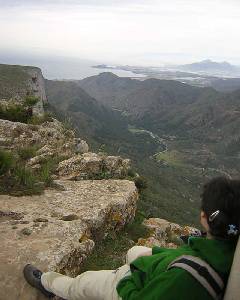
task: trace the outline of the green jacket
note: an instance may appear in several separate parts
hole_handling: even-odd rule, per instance
[[[236,243],[227,241],[213,240],[197,237],[190,237],[187,245],[185,245],[177,249],[169,249],[154,247],[152,256],[140,257],[133,261],[131,265],[132,274],[122,279],[117,286],[117,291],[120,297],[124,300],[204,300],[212,300],[212,298],[202,285],[185,270],[178,268],[174,268],[167,270],[168,265],[175,259],[182,255],[191,255],[201,258],[212,266],[226,282],[229,274],[236,245]]]

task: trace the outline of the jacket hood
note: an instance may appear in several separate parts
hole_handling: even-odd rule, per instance
[[[200,257],[212,266],[215,270],[220,272],[224,274],[225,272],[229,273],[231,267],[236,246],[237,243],[234,241],[230,241],[213,239],[209,239],[197,237],[190,237],[188,241],[189,246],[196,252],[197,252],[199,257]]]

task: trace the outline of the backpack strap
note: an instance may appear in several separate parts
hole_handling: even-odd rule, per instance
[[[224,291],[225,286],[223,280],[215,270],[207,263],[201,259],[200,258],[188,255],[184,255],[179,257],[173,261],[169,264],[167,270],[168,270],[175,267],[180,268],[185,270],[193,276],[209,293],[215,300],[221,299]]]

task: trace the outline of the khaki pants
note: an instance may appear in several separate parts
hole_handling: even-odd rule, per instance
[[[128,251],[126,258],[126,264],[115,270],[89,271],[83,273],[75,278],[71,278],[60,274],[55,272],[48,272],[43,274],[41,278],[41,282],[46,289],[51,292],[58,296],[68,300],[118,300],[122,299],[117,295],[116,287],[119,281],[125,276],[130,275],[130,268],[129,264],[138,257],[145,255],[150,254],[151,249],[146,247],[140,246],[135,246]]]

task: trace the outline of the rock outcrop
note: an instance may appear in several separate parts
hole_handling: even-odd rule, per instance
[[[130,168],[130,160],[121,158],[120,156],[108,156],[102,153],[95,153],[89,152],[89,147],[86,141],[75,137],[75,134],[73,130],[64,128],[63,124],[52,117],[51,121],[47,121],[40,125],[34,125],[8,121],[9,120],[0,120],[0,148],[10,150],[16,150],[33,146],[37,147],[36,155],[27,161],[27,166],[33,169],[38,169],[42,163],[49,159],[57,156],[60,160],[60,161],[57,171],[58,178],[71,180],[94,179],[107,179],[111,178],[120,179],[126,177]]]
[[[47,99],[45,91],[45,86],[44,79],[40,68],[34,67],[23,66],[13,65],[6,65],[0,64],[0,73],[5,75],[0,77],[0,100],[4,99],[4,100],[8,101],[10,100],[19,101],[23,100],[26,96],[31,95],[37,97],[39,100],[33,109],[33,113],[38,115],[44,113],[44,104],[47,103]]]
[[[29,262],[37,265],[45,271],[50,270],[55,270],[70,275],[76,275],[80,270],[82,262],[94,247],[95,241],[102,239],[110,229],[118,230],[134,217],[138,195],[134,183],[124,180],[99,180],[97,181],[57,181],[58,185],[62,186],[61,191],[55,190],[46,190],[44,195],[20,197],[0,196],[0,230],[1,234],[0,259],[0,299],[25,300],[43,299],[23,280],[22,271],[23,265]]]
[[[80,154],[72,157],[70,159],[60,162],[57,171],[58,175],[62,178],[70,180],[92,179],[117,178],[123,178],[127,176],[128,171],[130,168],[130,160],[126,159],[122,159],[121,157],[117,156],[109,156],[88,152],[90,153],[85,153],[81,155]]]
[[[102,153],[90,153],[87,142],[76,136],[74,131],[66,127],[60,122],[44,115],[35,117],[35,123],[39,125],[16,122],[0,119],[0,148],[4,154],[2,160],[11,152],[11,158],[14,162],[1,176],[1,180],[5,175],[11,183],[19,177],[13,172],[17,163],[25,171],[24,176],[35,176],[36,184],[42,187],[38,195],[16,197],[5,195],[0,195],[0,232],[1,236],[0,253],[0,299],[23,300],[40,300],[44,298],[28,285],[23,277],[22,270],[26,263],[31,263],[36,265],[44,271],[53,270],[72,276],[79,274],[82,263],[94,248],[96,241],[100,241],[112,230],[117,231],[134,218],[138,196],[137,189],[133,181],[122,180],[128,175],[130,167],[130,161],[117,156],[108,156]],[[0,65],[0,69],[4,74],[0,79],[0,100],[5,112],[12,107],[18,107],[21,102],[27,101],[26,96],[35,96],[40,100],[33,107],[31,114],[40,115],[44,113],[44,104],[47,100],[45,95],[44,82],[41,72],[39,68]],[[57,165],[46,170],[45,176],[39,177],[43,167],[49,162]],[[22,184],[16,187],[20,190],[24,189],[25,177]],[[7,181],[2,180],[3,184],[9,186]],[[47,185],[52,187],[44,190]],[[32,189],[31,194],[37,193]]]
[[[37,185],[42,186],[41,195],[15,197],[7,195],[0,195],[0,231],[1,235],[0,258],[0,299],[23,300],[29,300],[44,299],[26,283],[23,277],[22,270],[26,263],[33,263],[44,271],[54,270],[70,276],[75,276],[80,272],[81,264],[92,251],[96,241],[100,241],[112,230],[118,231],[135,216],[138,193],[134,183],[123,179],[127,177],[130,167],[130,160],[115,156],[108,156],[103,153],[90,153],[87,142],[75,136],[75,131],[67,128],[60,122],[44,114],[44,105],[47,101],[45,93],[44,81],[40,68],[0,65],[0,71],[5,75],[0,78],[0,103],[5,113],[2,118],[10,118],[6,112],[21,106],[25,107],[27,99],[39,100],[36,104],[32,104],[30,115],[38,115],[35,120],[36,125],[23,123],[0,119],[0,148],[4,154],[10,152],[15,163],[6,172],[1,174],[2,178],[7,174],[9,180],[17,176],[13,171],[18,162],[24,172],[28,169],[30,176],[35,176]],[[49,163],[54,163],[57,167],[46,169],[45,177],[39,175],[45,169],[41,169]],[[45,178],[50,183],[42,182],[40,178]],[[26,121],[18,117],[12,120]],[[44,190],[47,185],[52,187]],[[23,189],[24,185],[17,188]]]
[[[45,81],[41,71],[41,69],[35,67],[33,68],[30,67],[25,69],[28,74],[32,78],[28,80],[28,85],[31,95],[32,93],[35,97],[39,98],[40,102],[39,100],[33,109],[33,114],[43,114],[44,112],[44,104],[47,103],[47,99],[45,89]]]
[[[89,152],[89,146],[86,141],[83,140],[79,138],[76,138],[76,153],[81,154]]]
[[[63,124],[55,119],[52,118],[51,121],[45,122],[40,125],[34,125],[8,121],[8,120],[0,120],[0,148],[4,148],[10,150],[22,148],[35,145],[39,148],[37,154],[42,155],[48,153],[58,154],[58,156],[65,156],[69,157],[75,154],[77,150],[77,146],[79,143],[79,139],[76,139],[74,131],[64,128]],[[34,163],[29,163],[32,165]]]
[[[123,180],[113,180],[113,178],[125,178],[130,167],[130,161],[117,156],[108,156],[102,153],[97,154],[89,152],[89,147],[86,142],[76,137],[74,131],[66,128],[58,120],[52,119],[39,125],[26,124],[4,120],[0,120],[0,148],[8,150],[18,155],[18,150],[35,146],[34,156],[26,160],[26,167],[38,170],[44,162],[60,157],[56,175],[51,176],[59,179],[52,184],[53,189],[48,189],[41,195],[18,197],[0,195],[0,231],[1,235],[0,258],[0,299],[5,299],[6,294],[10,300],[34,300],[43,298],[25,282],[22,273],[23,266],[29,262],[37,265],[45,271],[54,270],[72,276],[76,275],[80,272],[81,264],[94,248],[95,242],[104,238],[110,230],[119,230],[134,217],[138,195],[134,182]],[[100,180],[86,180],[88,179],[102,179]]]
[[[181,226],[178,224],[170,222],[164,219],[154,218],[149,219],[145,219],[143,223],[149,230],[149,237],[144,239],[142,238],[138,240],[138,245],[150,247],[156,246],[168,248],[176,248],[183,243],[179,236],[190,235],[200,235],[200,231],[194,227],[186,226]]]

